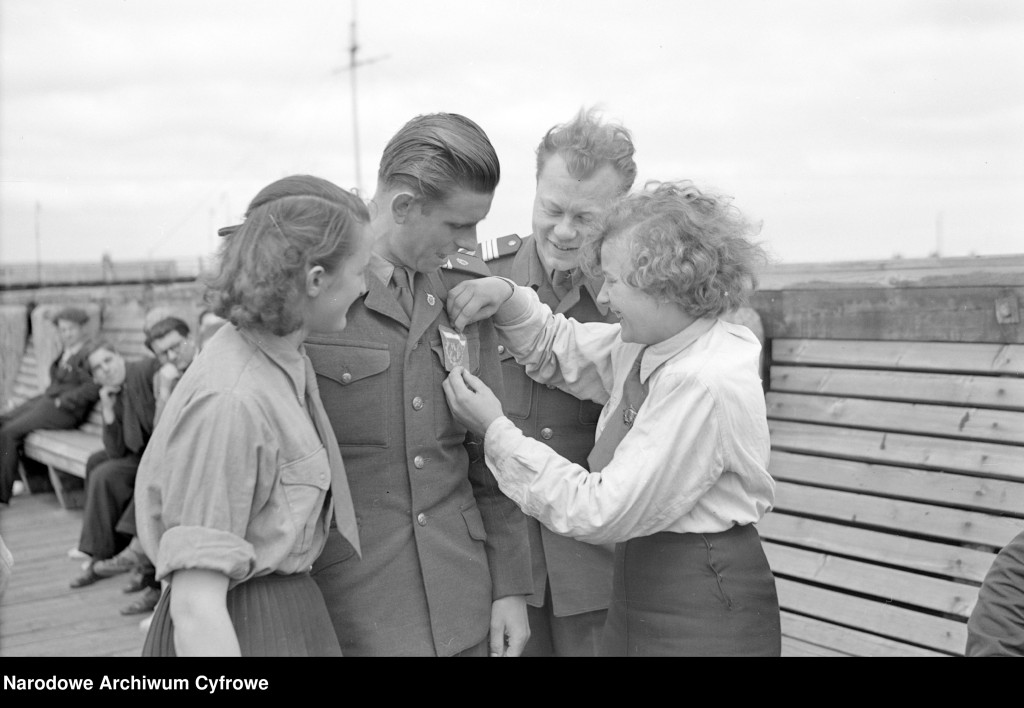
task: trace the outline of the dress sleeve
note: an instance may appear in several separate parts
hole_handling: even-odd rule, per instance
[[[245,538],[253,510],[266,502],[266,492],[260,492],[259,478],[276,473],[277,450],[275,439],[258,407],[237,393],[215,392],[201,395],[185,403],[161,422],[160,434],[154,437],[146,451],[146,457],[158,456],[161,525],[165,529],[159,541],[156,563],[158,579],[180,569],[203,569],[219,571],[234,580],[246,580],[253,571],[254,548]]]
[[[620,343],[620,325],[597,322],[582,323],[561,314],[555,314],[542,302],[531,288],[517,285],[511,298],[504,304],[494,320],[497,329],[503,341],[530,378],[540,383],[553,385],[580,399],[591,400],[603,404],[608,401],[614,384],[612,351]]]
[[[606,468],[594,474],[564,458],[542,442],[524,436],[509,419],[501,417],[491,424],[486,434],[486,458],[504,492],[532,516],[557,533],[592,543],[615,543],[664,530],[689,511],[723,473],[724,458],[720,441],[721,427],[714,398],[701,382],[689,376],[666,376],[652,390],[628,434],[622,439]]]

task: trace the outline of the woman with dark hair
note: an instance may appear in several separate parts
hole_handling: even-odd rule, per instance
[[[473,432],[485,433],[485,457],[503,492],[553,531],[591,543],[615,544],[612,600],[603,637],[602,654],[619,656],[725,655],[778,656],[781,650],[780,614],[774,579],[754,525],[773,507],[775,486],[767,469],[770,445],[764,398],[758,370],[760,343],[750,330],[719,317],[741,306],[756,282],[756,265],[765,258],[762,249],[747,238],[757,230],[725,197],[702,192],[689,183],[663,183],[623,199],[611,211],[603,231],[584,242],[582,266],[605,279],[597,299],[617,314],[620,324],[580,323],[551,312],[531,289],[492,279],[464,282],[448,296],[457,326],[490,313],[502,339],[531,378],[603,404],[588,470],[561,457],[542,442],[524,436],[502,412],[499,402],[479,379],[457,367],[447,378],[445,391],[454,412]]]
[[[180,379],[168,402],[138,471],[135,496],[139,537],[166,586],[147,635],[143,655],[341,655],[341,651],[322,597],[308,570],[324,546],[332,521],[358,552],[359,543],[347,480],[337,443],[326,417],[303,341],[310,331],[338,332],[345,327],[347,309],[366,289],[364,274],[371,250],[367,207],[355,196],[320,178],[298,175],[271,184],[256,196],[242,225],[229,229],[221,248],[219,273],[212,279],[207,297],[216,313],[227,320]]]

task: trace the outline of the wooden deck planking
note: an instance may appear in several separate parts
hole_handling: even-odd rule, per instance
[[[119,610],[139,596],[122,592],[128,576],[111,578],[80,589],[70,589],[69,582],[80,573],[82,561],[70,559],[66,550],[77,545],[81,525],[82,511],[62,509],[53,493],[18,496],[0,510],[0,534],[14,556],[15,564],[10,584],[0,602],[0,656],[128,657],[140,655],[145,636],[138,626],[145,615],[122,616]]]

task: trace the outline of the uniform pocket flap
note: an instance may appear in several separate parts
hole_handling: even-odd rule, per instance
[[[321,490],[326,490],[330,487],[331,479],[330,468],[326,448],[322,446],[316,451],[300,459],[282,466],[280,470],[281,485],[302,485],[315,487]]]
[[[382,373],[390,367],[390,354],[387,348],[371,348],[367,346],[327,345],[318,345],[306,343],[307,353],[317,373],[342,385],[346,385]]]
[[[487,537],[482,517],[478,507],[473,506],[462,510],[462,514],[465,520],[470,537],[479,541],[485,541]]]

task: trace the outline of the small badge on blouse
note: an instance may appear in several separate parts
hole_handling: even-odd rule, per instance
[[[631,427],[636,417],[637,411],[631,406],[623,410],[623,419],[624,423],[627,427]]]
[[[434,295],[429,293],[425,296],[429,306],[434,306],[436,299]]]
[[[464,334],[459,333],[448,327],[441,325],[439,331],[441,335],[444,355],[444,365],[446,370],[450,372],[456,366],[465,366],[467,362],[467,340]]]

